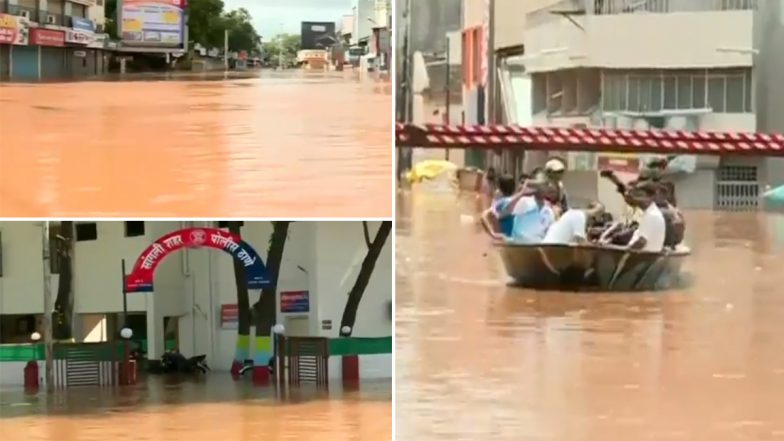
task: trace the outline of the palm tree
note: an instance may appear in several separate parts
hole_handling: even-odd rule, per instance
[[[355,324],[357,311],[362,297],[372,275],[378,258],[392,229],[392,221],[383,221],[373,241],[371,243],[367,222],[363,222],[363,226],[365,241],[367,248],[367,253],[362,263],[361,268],[354,285],[348,294],[348,299],[342,317],[340,329],[340,336],[345,337],[351,336]]]
[[[253,305],[253,311],[255,326],[255,337],[256,345],[254,353],[254,368],[253,377],[255,382],[264,383],[268,382],[269,376],[269,363],[272,354],[270,331],[276,320],[276,297],[278,280],[290,221],[274,221],[273,226],[273,231],[269,240],[266,265],[268,276],[270,280],[270,284],[262,290],[259,300]]]
[[[239,260],[233,258],[233,263],[235,282],[237,293],[238,317],[238,326],[236,347],[234,360],[231,369],[231,373],[235,378],[239,376],[241,370],[250,354],[250,335],[251,315],[246,276],[244,267]],[[241,223],[237,221],[229,221],[228,226],[229,232],[238,236],[241,235],[240,227]]]
[[[52,260],[57,262],[57,272],[59,276],[57,294],[52,314],[53,338],[57,340],[66,340],[72,338],[73,290],[73,265],[72,256],[74,240],[74,221],[62,221],[57,229],[53,229],[54,234],[50,237],[51,249],[55,254]]]

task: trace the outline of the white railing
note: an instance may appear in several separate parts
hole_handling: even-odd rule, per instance
[[[747,10],[756,10],[759,0],[586,0],[586,9],[588,13],[599,14],[650,13],[693,12],[716,11]]]

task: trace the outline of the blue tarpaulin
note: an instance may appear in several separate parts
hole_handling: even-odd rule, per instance
[[[783,185],[776,188],[766,191],[763,195],[766,201],[775,203],[780,204],[784,204],[784,185]]]

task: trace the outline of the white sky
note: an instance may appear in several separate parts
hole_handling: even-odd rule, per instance
[[[278,34],[282,33],[299,34],[301,21],[320,21],[339,22],[341,17],[352,12],[352,7],[356,4],[356,0],[224,0],[226,10],[237,9],[244,6],[251,14],[255,28],[265,41]]]

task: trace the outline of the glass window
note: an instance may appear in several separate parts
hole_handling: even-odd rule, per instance
[[[650,111],[652,106],[650,101],[652,100],[651,95],[652,84],[654,80],[654,77],[649,75],[650,76],[641,77],[640,82],[640,110],[644,112]]]
[[[627,103],[628,101],[628,76],[624,75],[619,75],[617,78],[618,102],[618,106],[619,110],[624,110],[628,109]]]
[[[635,112],[640,111],[640,97],[641,81],[639,77],[629,77],[628,82],[628,103],[627,110]]]
[[[718,77],[710,77],[708,80],[708,103],[713,112],[720,113],[725,112],[725,78],[722,76]]]
[[[726,107],[725,111],[728,113],[740,113],[744,112],[744,75],[733,75],[726,78]]]
[[[669,77],[664,77],[664,108],[669,110],[678,108],[676,106],[677,102],[676,100],[677,94],[676,81],[675,77],[671,77],[667,76]]]
[[[677,79],[677,95],[678,109],[692,109],[692,80],[691,76],[679,76]]]
[[[696,75],[692,77],[692,86],[693,108],[701,109],[706,107],[706,79],[704,75]]]
[[[744,79],[744,110],[747,112],[752,112],[753,94],[753,87],[752,89],[753,82],[752,73],[750,69],[746,71]]]
[[[662,78],[656,75],[651,83],[651,105],[650,110],[655,111],[660,111],[662,108],[663,92],[662,88],[663,84]]]

